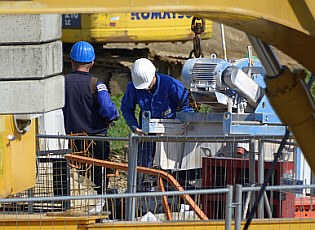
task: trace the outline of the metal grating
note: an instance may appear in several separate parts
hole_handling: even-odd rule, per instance
[[[216,80],[215,76],[216,74],[216,70],[217,64],[208,63],[204,63],[196,62],[192,70],[192,80],[195,81],[199,81],[201,80],[206,81],[210,81],[215,82]]]

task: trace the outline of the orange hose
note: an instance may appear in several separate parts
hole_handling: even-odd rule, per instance
[[[128,167],[128,164],[119,163],[102,160],[91,158],[80,156],[73,155],[69,154],[66,154],[65,157],[66,160],[79,161],[77,162],[85,163],[97,166],[101,166],[109,168],[113,168],[122,170],[127,171]],[[153,175],[157,177],[158,176],[159,176],[164,179],[168,180],[168,181],[173,187],[175,189],[178,191],[184,191],[184,189],[183,188],[173,176],[162,170],[154,169],[145,167],[137,166],[137,172],[140,173]],[[208,220],[207,216],[204,213],[189,195],[185,194],[180,196],[186,201],[186,202],[190,207],[193,211],[194,210],[198,217],[202,220]]]

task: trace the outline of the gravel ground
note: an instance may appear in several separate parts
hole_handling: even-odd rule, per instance
[[[119,170],[119,176],[117,177],[111,177],[109,180],[109,184],[108,188],[111,189],[117,189],[118,191],[118,193],[122,193],[126,192],[127,188],[127,171],[125,171]],[[128,163],[128,160],[123,158],[123,156],[117,155],[112,154],[110,157],[110,161],[118,163]]]

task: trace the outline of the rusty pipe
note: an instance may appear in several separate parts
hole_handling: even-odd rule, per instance
[[[125,164],[113,162],[86,157],[73,155],[69,154],[66,154],[65,157],[66,160],[70,160],[79,162],[83,163],[92,164],[96,166],[101,166],[109,168],[113,168],[122,170],[127,171],[128,169],[128,164]],[[184,191],[184,189],[183,188],[173,176],[162,170],[154,169],[145,167],[137,166],[137,172],[140,173],[153,175],[157,177],[158,176],[159,176],[164,179],[167,179],[170,184],[178,191]],[[195,210],[196,213],[199,218],[203,220],[208,220],[207,216],[204,213],[189,195],[185,194],[180,196],[185,200],[192,210]]]

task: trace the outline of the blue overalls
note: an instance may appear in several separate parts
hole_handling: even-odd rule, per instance
[[[188,97],[188,92],[181,82],[167,75],[156,73],[157,85],[156,91],[152,94],[150,91],[143,89],[136,89],[131,81],[127,87],[126,92],[122,100],[121,110],[125,120],[132,131],[133,131],[137,128],[141,128],[142,124],[142,117],[141,115],[143,111],[151,111],[151,118],[175,118],[176,112],[181,111],[193,112],[192,108],[188,107],[189,98]],[[144,142],[140,144],[138,156],[138,166],[152,167],[155,154],[155,143],[151,142]],[[141,111],[139,115],[139,125],[135,116],[135,109],[137,103]]]

